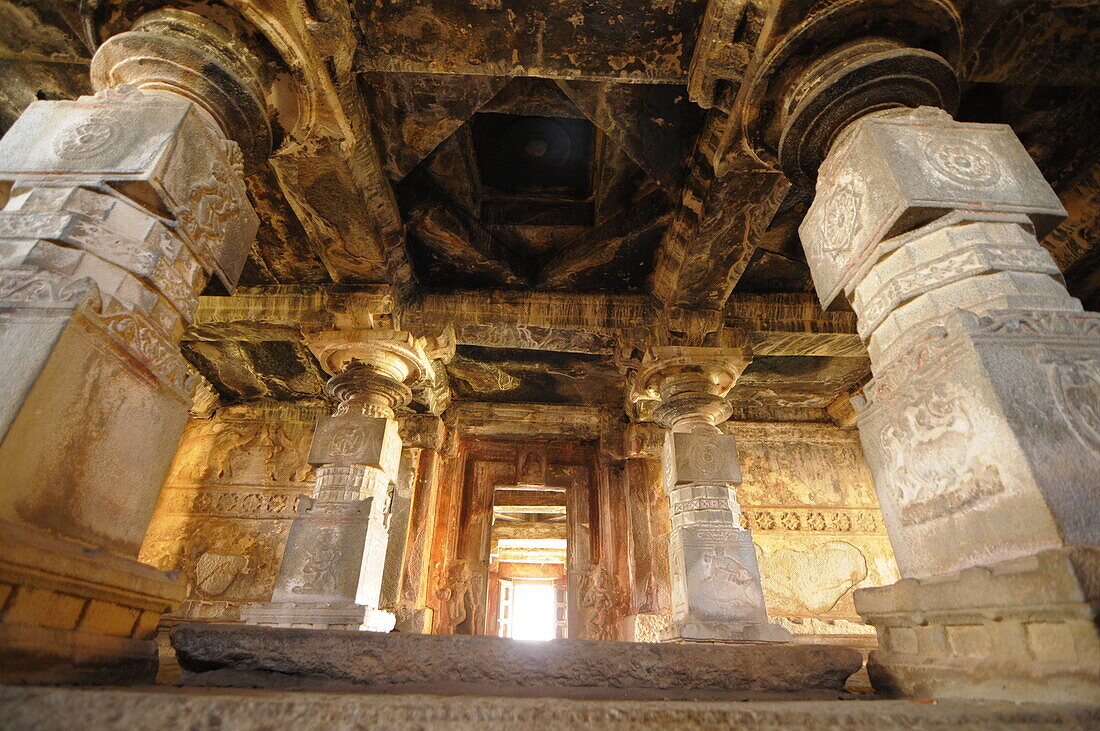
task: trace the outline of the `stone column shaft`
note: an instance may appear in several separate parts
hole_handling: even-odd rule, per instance
[[[875,377],[853,401],[863,444],[903,580],[895,586],[856,591],[856,609],[879,629],[882,651],[873,656],[871,674],[881,689],[922,694],[1041,699],[1049,691],[1067,700],[1085,697],[1100,681],[1100,647],[1096,627],[1096,567],[1100,565],[1100,507],[1096,497],[1100,464],[1100,315],[1085,312],[1066,290],[1055,262],[1037,240],[1066,214],[1056,196],[1007,125],[960,124],[938,109],[884,111],[861,118],[840,135],[820,169],[815,200],[800,230],[818,292],[825,306],[844,295],[855,309]]]
[[[156,667],[152,637],[160,613],[182,598],[178,580],[134,561],[187,419],[191,388],[178,344],[210,276],[232,292],[259,225],[246,193],[239,127],[227,122],[224,91],[234,93],[234,109],[263,128],[268,124],[257,83],[246,68],[247,51],[235,49],[227,61],[228,33],[195,14],[169,10],[140,19],[134,29],[105,40],[92,59],[91,74],[96,94],[71,101],[33,102],[0,141],[0,397],[0,517],[9,540],[0,549],[0,561],[16,572],[3,579],[43,608],[78,607],[70,620],[11,610],[0,623],[0,666],[17,667],[3,679],[82,680],[87,671],[94,682],[136,678]],[[254,163],[267,156],[271,135],[251,138]],[[111,551],[92,561],[88,546]]]
[[[427,380],[433,370],[422,340],[397,331],[331,332],[310,335],[310,345],[327,371],[334,373],[325,390],[338,403],[332,415],[318,421],[308,461],[318,466],[315,487],[310,497],[303,496],[288,538],[271,603],[248,605],[241,614],[249,623],[329,629],[361,629],[386,632],[394,627],[394,590],[383,596],[383,584],[387,569],[394,563],[397,547],[391,545],[391,525],[403,448],[394,411],[409,403],[412,387]],[[407,525],[398,529],[401,557]],[[401,511],[407,522],[408,510]]]
[[[670,511],[669,566],[672,589],[672,623],[661,636],[665,641],[788,642],[791,635],[779,626],[769,624],[751,532],[741,527],[739,506],[733,485],[742,482],[734,439],[717,428],[731,413],[725,396],[752,358],[748,350],[693,347],[658,347],[649,349],[634,380],[633,401],[652,400],[652,417],[666,428],[661,462]]]
[[[0,142],[0,180],[12,188],[0,218],[0,340],[8,364],[0,404],[0,461],[7,485],[0,503],[1,513],[132,556],[136,554],[184,424],[190,400],[178,342],[197,305],[199,293],[211,273],[234,281],[258,226],[243,184],[240,152],[185,99],[148,95],[123,87],[71,102],[36,102]]]

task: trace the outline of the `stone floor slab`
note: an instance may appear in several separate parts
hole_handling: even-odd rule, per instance
[[[560,640],[545,643],[521,642],[490,637],[330,631],[184,623],[171,631],[185,685],[325,690],[354,689],[378,693],[426,692],[451,695],[468,694],[534,697],[673,699],[838,698],[846,679],[862,665],[860,653],[849,648],[817,645],[761,645],[663,644]]]
[[[239,731],[279,728],[306,729],[444,729],[448,731],[541,728],[545,729],[742,728],[789,729],[954,729],[1088,729],[1100,726],[1100,707],[862,700],[770,702],[721,702],[545,699],[473,696],[387,695],[200,688],[112,689],[32,688],[0,687],[0,717],[10,731],[89,729],[185,728],[200,731],[229,728]]]

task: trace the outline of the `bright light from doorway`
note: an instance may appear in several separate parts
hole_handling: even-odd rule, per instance
[[[554,639],[556,626],[555,619],[556,613],[555,590],[551,583],[517,583],[514,588],[512,638],[518,640],[541,641]]]

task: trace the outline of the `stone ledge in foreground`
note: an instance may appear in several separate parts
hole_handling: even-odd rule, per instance
[[[565,640],[540,643],[514,641],[484,636],[425,635],[273,628],[236,625],[182,624],[173,629],[170,636],[183,672],[183,684],[193,686],[250,687],[308,690],[354,690],[373,693],[430,693],[448,695],[541,696],[545,697],[730,700],[773,697],[838,697],[847,678],[861,667],[861,654],[850,648],[814,645],[661,644]]]
[[[98,689],[0,687],[0,717],[10,731],[68,731],[72,729],[233,729],[237,731],[268,729],[445,729],[449,731],[539,729],[759,728],[778,729],[950,729],[954,731],[1006,729],[1046,730],[1096,729],[1100,724],[1100,706],[957,702],[924,702],[872,700],[717,702],[557,699],[378,695],[202,688]]]

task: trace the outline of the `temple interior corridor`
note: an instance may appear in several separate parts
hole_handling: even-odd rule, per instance
[[[479,728],[576,727],[989,728],[1100,727],[1100,81],[1100,0],[0,0],[0,728]]]

